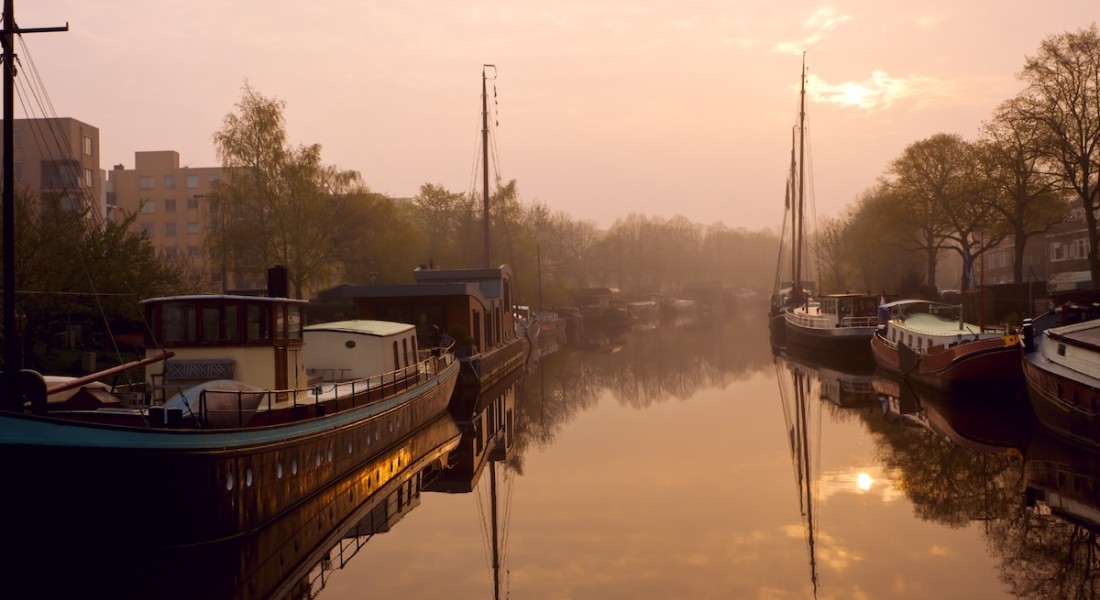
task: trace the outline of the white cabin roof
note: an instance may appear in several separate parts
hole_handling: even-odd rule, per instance
[[[303,331],[330,331],[384,337],[400,334],[415,329],[412,324],[372,320],[347,320],[343,321],[316,324],[305,327]]]

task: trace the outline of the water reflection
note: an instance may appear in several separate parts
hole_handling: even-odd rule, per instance
[[[1007,521],[995,532],[1003,541],[1005,571],[1014,594],[1024,598],[1097,598],[1100,579],[1100,551],[1097,534],[1100,530],[1100,449],[1070,441],[1043,428],[1038,428],[1028,444],[1024,470],[1026,509],[1017,518]]]
[[[314,597],[331,570],[344,566],[367,539],[386,530],[419,504],[420,493],[442,470],[461,437],[453,420],[445,415],[414,432],[388,450],[260,528],[226,540],[183,547],[132,547],[118,540],[90,539],[74,529],[64,539],[48,536],[27,538],[4,535],[3,565],[20,576],[4,578],[5,597],[223,598]],[[88,519],[115,519],[120,540],[135,539],[125,533],[132,528],[153,527],[158,519],[174,518],[149,509],[141,521],[132,520],[121,509],[118,515],[88,515]]]
[[[1016,598],[1097,598],[1100,579],[1100,551],[1097,534],[1100,530],[1100,449],[1072,442],[1042,427],[1031,412],[1025,390],[1007,386],[951,396],[875,372],[869,377],[880,411],[852,410],[874,438],[883,473],[894,478],[897,490],[911,503],[919,519],[956,529],[979,524],[988,551],[1000,564],[1000,579],[1007,593]],[[823,535],[813,522],[828,483],[843,488],[849,483],[832,481],[812,462],[821,450],[815,450],[813,410],[840,406],[826,391],[847,386],[862,389],[868,375],[779,354],[775,361],[784,401],[791,401],[788,417],[791,450],[809,554],[810,580],[816,595],[820,581],[813,537]],[[880,483],[875,476],[855,476],[870,488]],[[840,412],[824,410],[827,419],[848,419]]]

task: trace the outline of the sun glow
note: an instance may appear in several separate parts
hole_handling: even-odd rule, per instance
[[[872,477],[866,473],[862,472],[857,475],[857,486],[860,491],[868,491],[872,488],[873,481]]]

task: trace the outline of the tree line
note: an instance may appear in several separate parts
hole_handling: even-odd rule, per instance
[[[1028,244],[1041,243],[1042,236],[1070,218],[1084,218],[1089,240],[1088,262],[1094,283],[1100,280],[1097,221],[1100,202],[1100,37],[1095,26],[1046,37],[1035,55],[1027,57],[1019,77],[1025,86],[1016,96],[1001,103],[981,129],[979,139],[967,140],[957,134],[939,133],[909,145],[843,216],[827,221],[813,241],[823,289],[857,288],[936,292],[936,269],[943,254],[956,256],[963,266],[962,289],[967,290],[972,278],[966,275],[980,256],[1009,242],[1013,248],[1013,281],[1024,282],[1024,257]]]
[[[479,194],[456,192],[436,183],[424,183],[413,198],[392,198],[372,192],[358,174],[321,164],[319,145],[291,147],[287,144],[282,101],[264,96],[246,84],[241,99],[214,138],[226,174],[215,194],[225,213],[215,212],[208,231],[224,230],[224,235],[208,235],[208,254],[213,260],[225,253],[234,273],[259,282],[266,267],[276,263],[287,266],[294,296],[305,297],[338,283],[375,284],[410,283],[416,267],[475,268],[483,265],[482,201]],[[536,306],[567,306],[569,290],[588,287],[616,287],[632,298],[649,292],[675,294],[687,283],[701,280],[767,291],[779,242],[772,233],[730,229],[721,223],[705,226],[680,217],[666,219],[630,214],[605,230],[536,201],[523,201],[517,180],[496,180],[490,195],[490,242],[492,265],[505,263],[513,267],[516,301]]]

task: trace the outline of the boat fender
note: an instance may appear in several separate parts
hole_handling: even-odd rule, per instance
[[[37,415],[45,415],[47,411],[47,386],[44,377],[35,370],[25,369],[18,372],[18,384],[19,396],[21,400],[20,405],[25,401],[29,401],[31,406],[31,413]]]

